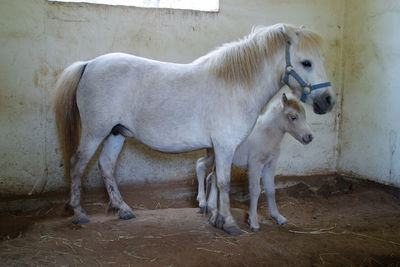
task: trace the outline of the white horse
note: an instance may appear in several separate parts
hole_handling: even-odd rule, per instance
[[[220,195],[219,218],[216,225],[231,234],[239,234],[241,231],[231,214],[229,205],[230,171],[232,159],[236,148],[250,132],[262,108],[279,89],[286,82],[298,97],[303,96],[304,101],[313,106],[316,113],[322,114],[331,110],[335,103],[335,99],[329,83],[312,85],[326,80],[321,51],[321,37],[311,31],[284,24],[279,24],[268,27],[257,27],[244,39],[227,44],[188,64],[176,64],[157,61],[120,53],[107,54],[86,62],[77,62],[65,69],[58,82],[55,111],[58,130],[63,149],[65,166],[67,177],[71,176],[71,198],[68,204],[74,211],[73,223],[85,223],[89,221],[85,212],[81,205],[81,178],[89,161],[104,140],[104,144],[99,160],[99,164],[110,199],[109,208],[118,210],[119,218],[128,219],[135,217],[131,209],[123,200],[117,186],[113,172],[118,157],[126,137],[135,138],[155,150],[172,153],[184,152],[213,147],[216,158],[216,170]]]
[[[275,195],[274,176],[276,164],[280,153],[280,144],[285,133],[288,133],[300,142],[304,144],[310,143],[313,138],[310,128],[306,121],[305,111],[301,104],[296,100],[288,99],[284,93],[281,101],[276,100],[267,104],[265,111],[260,114],[252,131],[249,135],[237,148],[233,158],[233,164],[239,167],[248,168],[249,178],[250,207],[249,222],[252,231],[258,231],[260,226],[258,222],[257,207],[258,199],[261,191],[260,186],[260,177],[262,177],[264,188],[268,202],[270,216],[280,225],[286,224],[287,219],[279,213],[275,200]],[[208,183],[211,178],[212,186],[207,204],[206,195],[204,191],[204,183],[205,173],[207,169],[213,166],[214,160],[213,148],[209,148],[206,155],[197,161],[196,168],[198,183],[198,194],[197,199],[202,212],[207,208],[211,213],[210,223],[214,223],[217,216],[217,200],[218,194],[215,182],[214,172],[210,173],[207,178]]]

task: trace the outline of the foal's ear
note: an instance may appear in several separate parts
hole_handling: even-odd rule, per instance
[[[288,104],[288,100],[287,97],[285,93],[283,93],[282,98],[282,102],[284,107],[287,107],[289,103]]]

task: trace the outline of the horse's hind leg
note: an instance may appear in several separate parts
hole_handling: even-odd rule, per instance
[[[118,214],[121,219],[127,220],[135,217],[131,207],[124,202],[117,186],[114,175],[114,170],[117,159],[125,140],[124,136],[120,134],[115,135],[111,134],[105,141],[103,147],[99,160],[99,166],[101,170],[103,176],[104,182],[108,192],[110,200],[108,210],[118,210]]]
[[[81,205],[81,178],[84,172],[89,161],[95,152],[102,141],[102,138],[94,139],[88,139],[84,134],[81,143],[77,151],[72,158],[71,173],[71,192],[70,201],[67,205],[67,207],[72,208],[74,212],[74,216],[71,221],[75,224],[82,224],[87,223],[90,221],[87,217],[86,213],[83,209]]]
[[[209,221],[213,226],[216,226],[216,222],[218,214],[218,191],[217,187],[216,182],[215,168],[213,168],[212,172],[208,175],[206,181],[208,187],[209,183],[211,185],[211,189],[207,202],[207,212],[210,212],[211,214]]]
[[[204,180],[206,172],[206,170],[212,166],[214,159],[214,153],[212,149],[207,149],[207,155],[203,157],[199,158],[196,164],[196,171],[198,183],[198,192],[197,199],[199,203],[200,211],[200,213],[204,213],[207,205],[206,196],[206,194],[204,190]]]

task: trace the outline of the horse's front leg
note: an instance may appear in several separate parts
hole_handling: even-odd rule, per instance
[[[249,184],[250,202],[249,223],[252,231],[258,231],[260,227],[259,225],[258,218],[257,209],[259,196],[261,192],[260,185],[260,180],[264,164],[263,164],[259,162],[254,162],[250,161],[249,166]]]
[[[206,194],[204,190],[204,180],[207,169],[211,167],[214,161],[214,154],[213,149],[207,149],[207,155],[199,159],[198,160],[196,164],[196,171],[198,183],[198,192],[197,199],[199,203],[200,213],[204,213],[207,205],[206,196]]]
[[[238,235],[244,232],[239,228],[230,211],[230,202],[229,198],[230,184],[230,178],[231,166],[234,153],[236,147],[228,148],[214,147],[215,153],[216,170],[217,178],[217,184],[219,191],[219,214],[216,222],[216,226],[222,229],[228,233],[234,235]]]
[[[263,170],[262,177],[265,191],[268,202],[270,216],[280,225],[283,225],[287,223],[287,219],[279,213],[279,212],[277,208],[275,197],[275,193],[274,174],[275,170],[276,160],[270,164],[265,165]]]
[[[117,210],[120,218],[127,220],[135,217],[131,207],[124,202],[117,186],[114,175],[114,168],[125,139],[125,137],[121,135],[115,135],[111,134],[104,143],[103,149],[100,156],[99,160],[99,164],[109,196],[110,200],[108,211]]]

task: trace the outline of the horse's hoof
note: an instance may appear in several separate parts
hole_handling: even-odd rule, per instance
[[[85,224],[90,222],[90,221],[86,215],[82,214],[75,216],[72,218],[72,223],[75,224]]]
[[[200,207],[199,213],[201,214],[205,214],[209,211],[207,211],[207,206],[203,207],[200,206],[199,209]]]
[[[243,231],[236,225],[231,225],[229,226],[223,226],[223,228],[222,229],[227,233],[231,235],[240,235],[244,233],[244,231]]]
[[[219,215],[217,218],[215,226],[220,229],[223,229],[223,227],[225,223],[225,221],[223,217]]]
[[[121,212],[121,209],[119,213],[119,218],[125,220],[129,220],[135,218],[136,218],[136,217],[133,212],[129,211]]]
[[[260,229],[259,225],[258,227],[256,226],[251,226],[250,228],[252,232],[256,232],[260,230]]]

